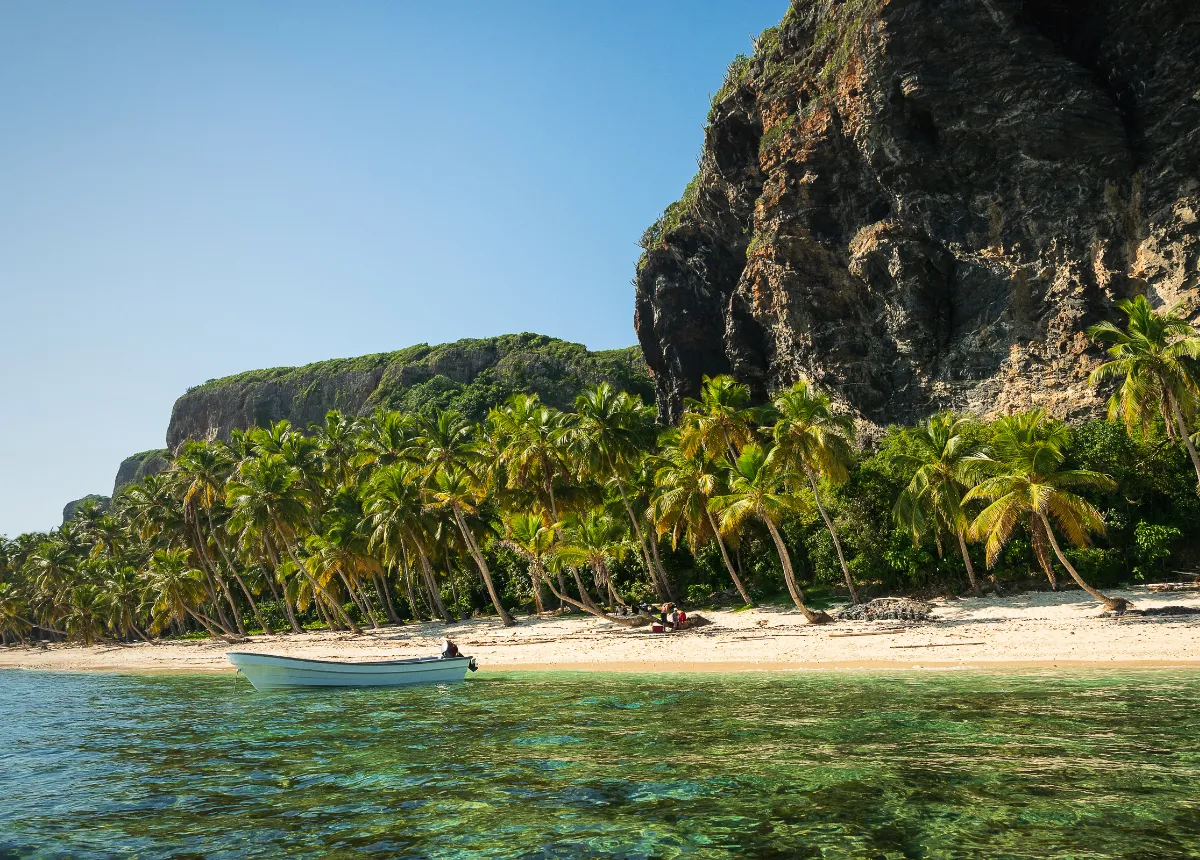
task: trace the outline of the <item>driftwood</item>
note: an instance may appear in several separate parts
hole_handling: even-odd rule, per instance
[[[893,649],[908,649],[917,648],[940,647],[972,646],[977,645],[983,645],[987,643],[981,641],[974,642],[937,643],[901,645],[888,646]]]
[[[901,632],[913,628],[905,627],[896,627],[887,629],[861,632],[841,633],[830,633],[829,638],[839,638],[864,636],[883,635]]]

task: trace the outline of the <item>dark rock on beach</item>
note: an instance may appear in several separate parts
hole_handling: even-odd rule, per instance
[[[931,619],[935,607],[931,604],[906,598],[877,598],[867,603],[849,606],[836,614],[837,620],[883,621],[926,621]]]

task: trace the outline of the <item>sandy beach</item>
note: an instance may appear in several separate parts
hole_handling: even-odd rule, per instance
[[[476,656],[482,670],[719,671],[765,671],[855,669],[917,669],[1099,666],[1118,667],[1200,667],[1200,616],[1127,616],[1118,620],[1102,616],[1102,608],[1080,591],[937,600],[932,622],[848,622],[810,627],[798,612],[779,607],[703,613],[712,625],[680,633],[654,634],[643,628],[630,630],[585,616],[525,617],[517,627],[505,629],[493,618],[474,619],[450,626],[428,623],[390,627],[356,636],[340,633],[256,636],[235,644],[198,640],[153,644],[56,645],[0,648],[0,668],[82,671],[233,671],[224,655],[227,650],[257,651],[322,659],[378,660],[435,654],[441,637],[448,633],[466,653]],[[1118,592],[1141,609],[1166,606],[1200,607],[1200,592],[1153,593],[1141,589]]]

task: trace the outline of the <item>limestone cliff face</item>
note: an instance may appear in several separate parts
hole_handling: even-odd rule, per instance
[[[622,389],[638,392],[652,403],[654,391],[645,364],[636,348],[591,352],[582,346],[531,333],[457,342],[439,346],[420,345],[396,352],[321,362],[303,367],[261,370],[212,381],[187,392],[174,404],[166,441],[172,451],[185,439],[227,438],[233,428],[243,429],[285,419],[300,427],[322,422],[327,411],[335,408],[349,415],[366,414],[378,407],[417,411],[433,406],[457,409],[473,420],[483,418],[489,408],[517,392],[537,393],[547,402],[562,408],[573,408],[574,399],[583,388],[606,380]]]
[[[762,34],[752,58],[735,61],[710,113],[699,173],[684,195],[645,236],[637,276],[636,331],[658,387],[660,409],[675,418],[704,373],[734,372],[762,396],[804,374],[833,390],[870,422],[912,421],[938,408],[967,408],[985,414],[1040,404],[1067,418],[1096,413],[1101,405],[1084,380],[1097,359],[1081,328],[1113,313],[1114,300],[1142,291],[1167,304],[1185,299],[1196,313],[1200,268],[1200,2],[1178,0],[797,0],[780,26]]]
[[[155,449],[130,456],[123,460],[119,467],[114,482],[113,497],[119,495],[122,489],[130,484],[137,482],[150,475],[159,473],[167,468],[170,464],[170,452],[165,449]]]

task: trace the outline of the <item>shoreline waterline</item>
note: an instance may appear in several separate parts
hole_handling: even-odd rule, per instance
[[[504,628],[493,618],[477,618],[447,626],[431,622],[385,627],[355,635],[330,631],[252,636],[236,643],[201,639],[154,643],[49,644],[0,648],[0,667],[70,671],[222,674],[234,671],[225,654],[233,649],[309,659],[366,662],[439,654],[441,638],[448,635],[487,672],[543,671],[632,673],[785,673],[845,671],[1017,671],[1025,669],[1200,669],[1200,614],[1109,617],[1086,595],[1077,591],[935,601],[934,618],[930,622],[843,621],[833,625],[810,626],[795,609],[777,606],[701,612],[711,624],[677,633],[655,634],[577,615],[523,617],[517,626]],[[1153,594],[1122,591],[1141,609],[1200,608],[1200,594],[1193,592]]]
[[[1097,670],[1162,672],[1200,670],[1200,660],[1047,660],[958,662],[954,661],[925,661],[919,662],[873,660],[790,663],[777,661],[757,662],[722,661],[718,662],[654,662],[494,663],[480,666],[481,677],[496,674],[552,673],[633,675],[638,674],[722,675],[755,674],[889,672],[958,672],[999,674],[1043,670]],[[29,666],[0,662],[0,671],[38,672],[63,675],[194,676],[235,675],[234,666],[130,667],[115,666],[61,667]]]

